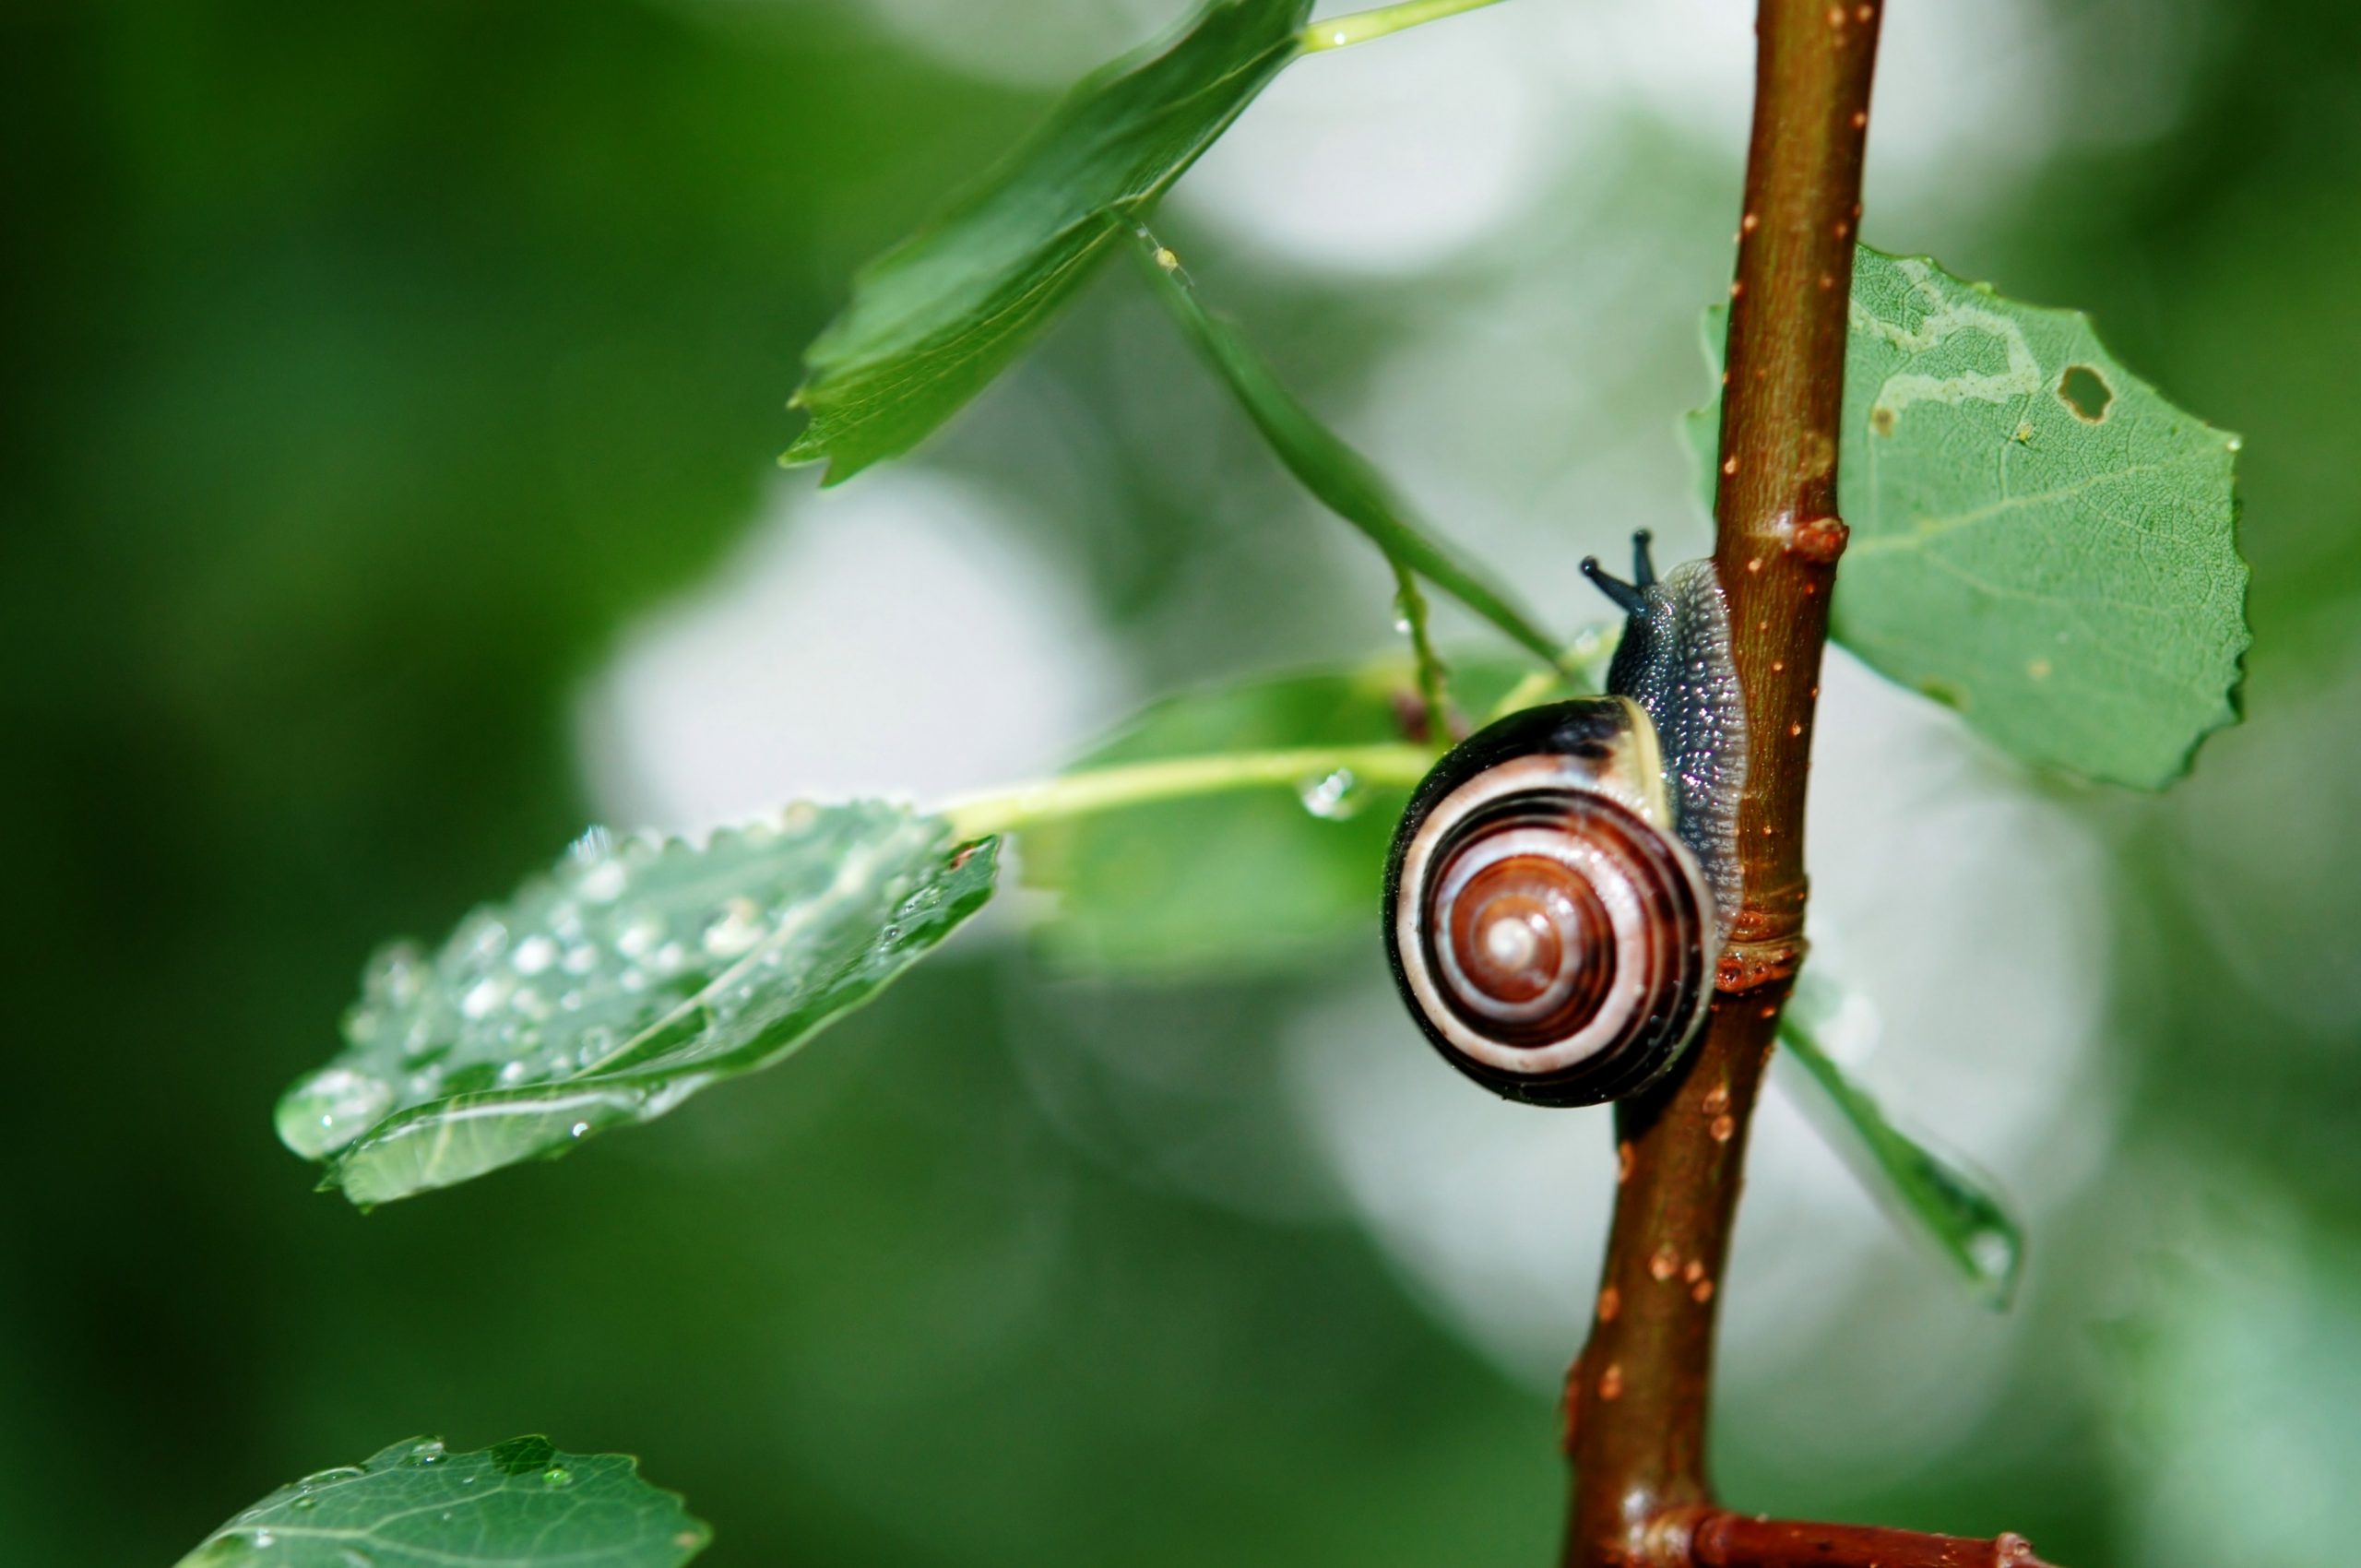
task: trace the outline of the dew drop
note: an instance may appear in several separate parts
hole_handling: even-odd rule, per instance
[[[576,1139],[584,1137],[590,1130],[590,1124],[586,1121],[576,1121],[570,1129],[570,1135]]]
[[[363,977],[364,995],[369,1003],[397,1007],[409,1005],[416,1000],[425,981],[425,957],[414,943],[393,943],[379,950],[368,965]]]
[[[395,1087],[382,1079],[344,1067],[331,1067],[320,1071],[291,1091],[279,1107],[277,1121],[280,1137],[295,1153],[317,1159],[348,1143],[381,1117],[395,1102]]]
[[[414,1444],[400,1462],[406,1466],[422,1467],[440,1464],[446,1456],[445,1445],[440,1440],[427,1439]]]
[[[1997,1229],[1982,1229],[1969,1238],[1967,1248],[1974,1265],[1985,1277],[1995,1279],[2005,1278],[2014,1266],[2017,1250],[2011,1238]]]
[[[499,956],[507,947],[509,935],[505,925],[487,910],[479,909],[468,917],[454,934],[449,947],[466,962],[481,965]]]
[[[460,1011],[464,1016],[471,1020],[481,1020],[505,1003],[514,986],[514,980],[503,976],[489,976],[469,988],[461,999]]]
[[[742,897],[730,899],[718,916],[705,929],[701,941],[706,952],[718,958],[732,958],[749,951],[760,941],[764,933],[760,909],[752,899]]]
[[[547,969],[560,956],[557,944],[547,934],[536,933],[518,944],[511,959],[512,965],[518,974],[526,976],[536,975]]]
[[[625,957],[636,959],[647,954],[662,941],[664,932],[660,925],[652,919],[643,916],[631,921],[615,939],[615,947]]]
[[[1316,817],[1333,821],[1346,820],[1357,814],[1367,802],[1367,793],[1355,774],[1349,768],[1338,768],[1323,776],[1306,780],[1298,792],[1304,809]]]
[[[552,1488],[564,1488],[571,1485],[574,1479],[572,1473],[563,1466],[552,1466],[544,1471],[541,1478],[546,1485]]]
[[[341,1027],[342,1035],[349,1044],[357,1049],[365,1050],[374,1039],[384,1021],[384,1015],[379,1009],[364,1003],[350,1009],[344,1016]]]
[[[592,825],[568,847],[568,856],[578,863],[588,865],[599,863],[611,858],[613,850],[613,838],[609,829],[600,825]]]
[[[627,885],[627,874],[620,859],[606,858],[586,865],[576,885],[577,890],[583,897],[597,903],[611,903],[622,896]]]

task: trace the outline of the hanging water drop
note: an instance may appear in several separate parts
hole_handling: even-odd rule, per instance
[[[291,1150],[306,1158],[321,1158],[352,1140],[391,1109],[396,1096],[392,1086],[381,1079],[343,1067],[329,1067],[303,1081],[281,1100],[276,1116],[279,1136]]]
[[[1298,792],[1306,812],[1324,820],[1336,821],[1347,820],[1358,814],[1367,802],[1368,793],[1351,769],[1340,767],[1315,778],[1306,780]]]

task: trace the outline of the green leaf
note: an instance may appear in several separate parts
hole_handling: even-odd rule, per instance
[[[457,1182],[531,1157],[560,1155],[605,1127],[654,1120],[710,1083],[771,1064],[878,991],[983,905],[993,888],[995,845],[953,849],[948,824],[895,804],[794,805],[776,819],[715,833],[707,843],[590,835],[550,874],[528,881],[504,903],[476,909],[431,958],[406,943],[384,948],[367,968],[362,996],[345,1019],[346,1051],[289,1090],[277,1111],[280,1138],[300,1155],[329,1161],[324,1182],[362,1206]]]
[[[1418,774],[1404,772],[1376,782],[1351,768],[1304,771],[1293,790],[1243,791],[1175,799],[1022,829],[1020,861],[1026,882],[1061,896],[1036,937],[1046,959],[1070,967],[1166,977],[1279,970],[1374,937],[1385,849]],[[1272,679],[1175,697],[1154,706],[1076,766],[1076,771],[1264,748],[1397,744],[1420,704],[1410,661],[1397,658],[1365,669]],[[1457,666],[1454,695],[1466,713],[1480,714],[1513,683],[1520,670],[1497,658]]]
[[[794,399],[813,419],[782,459],[789,465],[826,460],[828,484],[914,446],[993,379],[1135,222],[1298,53],[1311,0],[1216,0],[1169,45],[1114,63],[1082,82],[1037,133],[935,221],[872,262],[856,279],[853,301],[806,351],[808,376]]]
[[[394,1444],[362,1464],[322,1471],[279,1490],[233,1517],[180,1562],[181,1568],[677,1568],[708,1545],[709,1528],[685,1513],[680,1497],[642,1481],[630,1455],[562,1454],[544,1438],[528,1435],[475,1452],[451,1455],[438,1439],[423,1438]]]
[[[1478,570],[1458,560],[1368,459],[1328,429],[1285,387],[1232,322],[1206,311],[1176,257],[1143,228],[1139,232],[1148,275],[1180,323],[1221,377],[1284,465],[1324,505],[1371,540],[1398,568],[1415,572],[1459,600],[1547,662],[1556,663],[1559,646]]]
[[[1839,999],[1826,983],[1806,977],[1782,1019],[1779,1037],[1824,1093],[1850,1136],[1834,1139],[1872,1193],[1890,1199],[1889,1206],[1906,1226],[1928,1236],[1994,1310],[2006,1310],[2019,1282],[2024,1253],[2023,1230],[1992,1185],[1960,1163],[1895,1128],[1872,1096],[1851,1079],[1820,1042],[1833,1021]]]
[[[1833,635],[1885,675],[1958,709],[1968,722],[2017,756],[2096,780],[2153,790],[2181,775],[2204,735],[2236,719],[2248,571],[2235,549],[2233,462],[2239,440],[2179,410],[2108,353],[2082,313],[2023,305],[1950,276],[1927,258],[1894,257],[1863,247],[1857,252],[1843,428],[1840,508],[1852,531],[1833,610]],[[1719,402],[1691,415],[1690,436],[1711,486]],[[1706,326],[1708,362],[1718,378],[1725,312],[1715,309]]]

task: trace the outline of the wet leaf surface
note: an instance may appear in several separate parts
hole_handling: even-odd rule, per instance
[[[615,1455],[580,1455],[560,1453],[543,1437],[516,1438],[481,1451],[453,1454],[437,1439],[422,1438],[394,1444],[361,1464],[325,1470],[282,1488],[234,1516],[181,1562],[179,1568],[673,1568],[695,1557],[709,1541],[707,1526],[685,1514],[681,1498],[641,1480],[635,1458]]]
[[[552,873],[471,913],[432,956],[409,943],[387,945],[367,966],[362,997],[345,1018],[346,1051],[289,1090],[277,1111],[279,1135],[296,1153],[328,1162],[324,1182],[364,1206],[457,1182],[526,1158],[561,1154],[607,1127],[653,1120],[713,1082],[773,1063],[883,987],[981,906],[992,891],[994,845],[954,850],[945,823],[895,804],[794,805],[777,818],[716,833],[705,843],[590,835]]]

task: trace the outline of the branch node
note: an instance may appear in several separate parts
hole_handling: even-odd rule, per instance
[[[1800,967],[1807,946],[1800,937],[1747,941],[1735,938],[1726,944],[1716,966],[1716,990],[1725,994],[1741,994],[1791,981]]]
[[[1849,540],[1849,529],[1839,517],[1828,517],[1807,521],[1795,528],[1786,548],[1806,561],[1820,565],[1833,565],[1842,554]]]

